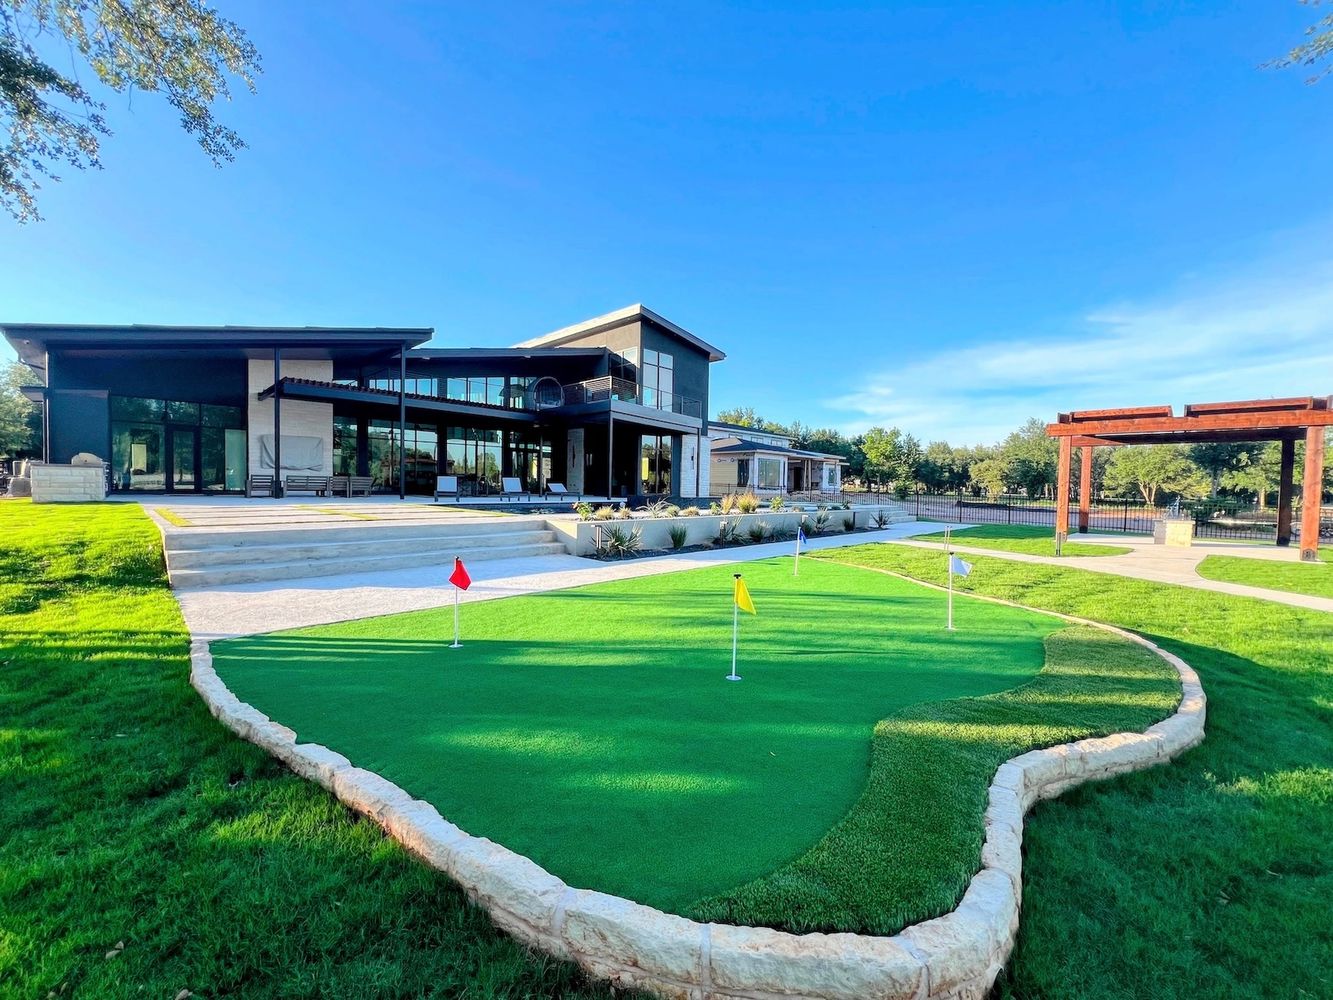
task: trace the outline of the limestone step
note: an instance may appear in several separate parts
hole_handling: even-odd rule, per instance
[[[180,570],[229,566],[328,560],[342,561],[369,556],[410,555],[425,552],[455,553],[462,548],[475,552],[486,548],[551,543],[557,540],[556,534],[543,526],[501,532],[477,533],[435,532],[398,537],[385,537],[378,531],[356,536],[324,540],[324,532],[294,533],[290,541],[271,541],[191,548],[167,548],[166,553],[169,572],[173,574]]]
[[[545,519],[538,517],[477,517],[449,521],[379,522],[349,523],[344,521],[286,526],[279,524],[253,528],[204,529],[172,527],[163,532],[166,551],[179,550],[221,549],[251,545],[277,545],[291,543],[349,541],[368,539],[386,540],[432,536],[455,537],[492,534],[513,531],[547,530]]]
[[[170,570],[171,583],[178,588],[194,588],[348,574],[367,573],[433,565],[448,566],[457,555],[466,562],[563,554],[567,551],[561,542],[549,541],[510,545],[490,545],[471,548],[461,543],[450,547],[440,546],[433,550],[404,554],[378,555],[366,554],[341,558],[304,559],[284,562],[256,562]]]

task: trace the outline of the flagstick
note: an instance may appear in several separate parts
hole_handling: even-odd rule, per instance
[[[953,618],[953,599],[954,587],[953,582],[954,578],[952,562],[952,558],[950,557],[949,565],[948,584],[948,609],[946,630],[954,631]]]
[[[461,648],[461,644],[459,640],[459,610],[460,590],[456,585],[454,589],[455,595],[454,621],[455,629],[454,642],[450,648]]]
[[[740,681],[742,678],[736,674],[737,650],[738,624],[738,618],[739,606],[733,599],[733,649],[731,673],[725,678],[730,681]]]

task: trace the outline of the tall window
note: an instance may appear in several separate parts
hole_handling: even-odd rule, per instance
[[[644,348],[644,358],[640,373],[644,406],[673,410],[674,383],[674,360],[672,355]]]
[[[782,486],[782,459],[760,457],[757,461],[758,485],[759,489],[771,489],[780,490]]]
[[[239,491],[244,488],[246,469],[246,439],[244,415],[240,407],[201,404],[193,402],[114,396],[110,397],[112,482],[117,490]]]

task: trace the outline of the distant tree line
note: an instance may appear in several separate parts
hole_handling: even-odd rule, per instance
[[[1045,433],[1046,422],[1032,417],[995,445],[958,446],[939,440],[924,445],[914,436],[898,428],[874,427],[853,437],[831,428],[814,428],[795,421],[788,425],[762,418],[751,406],[719,412],[720,421],[790,436],[795,448],[842,456],[848,463],[847,482],[854,487],[889,490],[904,495],[919,490],[990,496],[1017,494],[1032,498],[1055,498],[1059,444]],[[1275,504],[1280,472],[1280,444],[1273,442],[1246,444],[1154,445],[1096,449],[1092,471],[1094,495],[1105,498],[1130,498],[1153,504],[1216,496],[1266,506]],[[1301,482],[1304,445],[1297,443],[1294,481]],[[1325,471],[1324,493],[1333,492],[1333,462]],[[1077,487],[1081,470],[1077,455],[1072,465],[1072,484]]]

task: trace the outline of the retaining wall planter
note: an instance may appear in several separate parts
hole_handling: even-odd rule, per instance
[[[785,508],[780,511],[764,509],[751,514],[701,515],[684,517],[615,519],[599,521],[580,521],[567,518],[549,520],[546,525],[558,534],[570,554],[584,556],[596,552],[595,540],[599,532],[611,527],[619,527],[642,531],[642,548],[649,550],[670,548],[670,528],[678,526],[686,528],[685,545],[690,546],[711,543],[716,539],[722,521],[735,524],[742,539],[748,538],[747,532],[752,525],[762,521],[771,528],[794,534],[803,517],[813,518],[817,512]],[[858,505],[849,510],[829,510],[824,535],[844,533],[844,519],[853,517],[855,529],[873,527],[875,514],[882,512],[891,524],[908,518],[902,508],[886,505]]]
[[[703,924],[603,893],[571,887],[533,862],[489,840],[467,834],[441,816],[434,807],[323,745],[298,743],[296,733],[236,698],[214,670],[208,643],[197,639],[191,647],[191,682],[220,722],[281,760],[300,775],[327,788],[347,806],[367,816],[431,866],[448,874],[506,931],[535,949],[576,962],[594,977],[677,1000],[811,998],[815,1000],[971,1000],[985,997],[1014,947],[1021,905],[1023,816],[1031,806],[1079,784],[1165,763],[1203,740],[1207,701],[1195,671],[1179,658],[1140,636],[1096,622],[1040,611],[1071,622],[1104,628],[1153,650],[1179,672],[1183,696],[1175,714],[1139,733],[1123,733],[1027,752],[999,766],[990,786],[980,867],[955,910],[887,937],[842,933],[797,935],[766,928]],[[1017,603],[969,595],[982,600],[1019,607]]]

